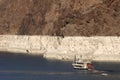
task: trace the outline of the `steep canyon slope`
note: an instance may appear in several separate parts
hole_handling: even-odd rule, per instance
[[[120,0],[0,0],[0,33],[1,35],[5,34],[20,35],[41,35],[60,36],[120,36]]]

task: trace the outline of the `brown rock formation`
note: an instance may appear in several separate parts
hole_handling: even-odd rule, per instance
[[[120,36],[120,0],[0,0],[0,34],[8,34],[27,35],[43,35],[62,36]]]

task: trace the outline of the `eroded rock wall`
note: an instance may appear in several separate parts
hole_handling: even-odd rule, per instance
[[[5,36],[1,35],[0,38],[0,51],[6,51],[18,53],[23,53],[33,55],[42,55],[46,58],[50,59],[67,60],[73,60],[74,56],[76,55],[81,56],[81,54],[84,58],[93,59],[91,60],[106,61],[120,61],[120,37],[96,37],[66,37],[64,38],[60,37],[42,36],[19,36],[7,35]]]

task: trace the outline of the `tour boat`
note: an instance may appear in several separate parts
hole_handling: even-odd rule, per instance
[[[92,70],[93,68],[93,66],[91,62],[92,61],[80,59],[75,57],[74,61],[73,61],[72,65],[74,69],[87,70]]]

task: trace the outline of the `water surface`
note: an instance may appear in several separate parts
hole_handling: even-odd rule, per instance
[[[74,70],[72,67],[71,62],[54,61],[48,60],[45,59],[40,56],[36,56],[24,55],[16,54],[2,53],[1,51],[0,56],[0,80],[120,80],[120,74],[118,73],[112,73],[106,72],[104,73],[109,75],[105,75],[103,74],[102,76],[102,72],[94,71],[86,71]]]

